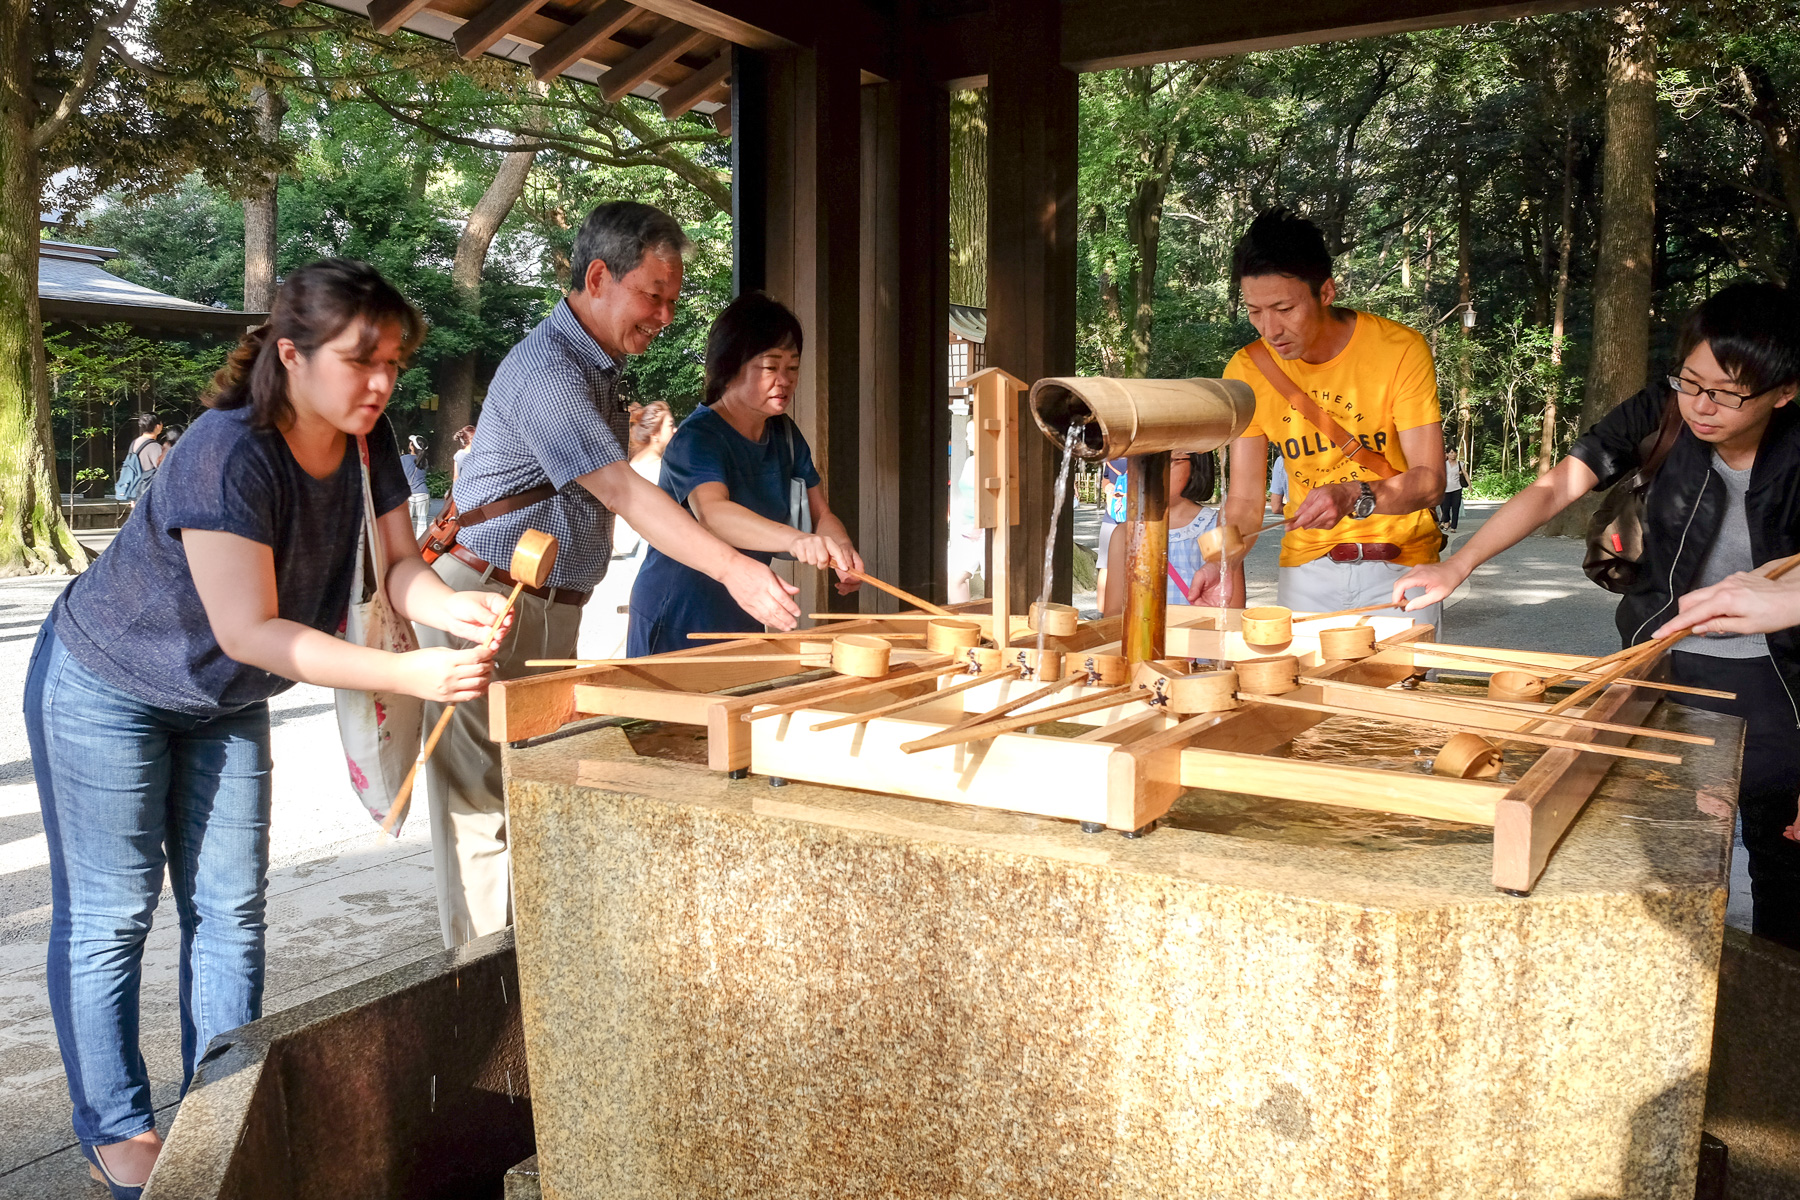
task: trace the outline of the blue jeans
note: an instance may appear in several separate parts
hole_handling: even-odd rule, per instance
[[[167,866],[181,930],[179,986],[184,1093],[200,1052],[213,1037],[259,1017],[264,980],[266,890],[271,802],[270,722],[266,702],[211,716],[188,715],[148,704],[104,682],[70,656],[47,621],[34,648],[25,691],[24,712],[50,857],[53,909],[47,962],[50,1003],[73,1106],[73,1127],[84,1146],[110,1145],[155,1128],[148,1074],[139,1049],[139,996],[143,950]]]

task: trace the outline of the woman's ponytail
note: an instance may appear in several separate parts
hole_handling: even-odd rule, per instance
[[[203,399],[207,407],[227,410],[241,408],[251,402],[250,384],[256,362],[265,348],[270,344],[271,322],[266,322],[245,332],[222,366],[213,376],[210,390]]]

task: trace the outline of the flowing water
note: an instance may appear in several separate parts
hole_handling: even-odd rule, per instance
[[[1039,601],[1039,613],[1043,614],[1050,600],[1053,579],[1053,562],[1061,510],[1066,499],[1075,447],[1080,439],[1074,423],[1065,432],[1063,455],[1055,486],[1054,501],[1045,547],[1042,584]],[[1046,630],[1040,615],[1037,648],[1040,658],[1045,648]]]

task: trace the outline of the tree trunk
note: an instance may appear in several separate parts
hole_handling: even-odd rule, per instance
[[[1751,104],[1750,116],[1762,134],[1766,150],[1775,166],[1783,201],[1788,211],[1789,223],[1800,234],[1800,141],[1786,113],[1778,90],[1766,71],[1756,64],[1738,67],[1739,82]]]
[[[244,309],[248,312],[269,312],[274,302],[277,279],[277,172],[259,173],[255,187],[244,200]],[[258,137],[270,147],[279,139],[282,121],[289,104],[278,90],[258,87],[256,94]]]
[[[1618,9],[1613,14],[1614,29],[1607,64],[1599,245],[1593,290],[1593,350],[1580,413],[1580,425],[1588,427],[1646,384],[1651,310],[1657,140],[1656,42],[1645,18],[1637,9]],[[1546,530],[1562,536],[1581,536],[1600,499],[1592,494],[1570,505]]]
[[[1537,473],[1540,478],[1552,469],[1556,462],[1559,413],[1564,376],[1562,371],[1567,297],[1569,288],[1573,239],[1575,138],[1572,126],[1564,130],[1562,190],[1557,273],[1553,303],[1551,353],[1554,375],[1552,386],[1546,395],[1537,464]]]
[[[29,0],[0,0],[0,576],[72,572],[84,568],[89,559],[63,521],[55,476],[46,369],[37,292],[40,196],[39,159],[33,147],[34,39]]]
[[[506,154],[497,172],[472,211],[458,242],[451,275],[453,287],[472,318],[479,315],[481,277],[492,240],[523,192],[537,149],[533,146]],[[436,470],[450,471],[455,450],[452,434],[472,422],[478,354],[472,351],[449,361],[442,372],[435,438],[431,450],[431,464]]]
[[[1602,167],[1601,230],[1594,288],[1594,347],[1581,414],[1582,424],[1590,425],[1644,386],[1647,370],[1651,306],[1657,136],[1655,38],[1635,9],[1620,9],[1615,15],[1616,28],[1608,60],[1605,104],[1606,136]]]
[[[1466,163],[1457,175],[1457,238],[1460,327],[1457,366],[1457,399],[1459,460],[1466,463],[1473,463],[1472,405],[1470,391],[1472,348],[1472,330],[1468,318],[1472,303],[1472,275],[1471,260],[1472,218]]]
[[[950,112],[950,252],[949,299],[953,303],[985,309],[987,273],[987,159],[988,93],[986,89],[953,93]]]

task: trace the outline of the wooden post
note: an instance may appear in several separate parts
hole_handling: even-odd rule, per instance
[[[989,54],[987,362],[1027,381],[1076,374],[1077,76],[1062,64],[1060,33],[1064,7],[1058,0],[995,0],[987,6],[993,23]],[[1020,470],[1022,516],[1011,565],[1009,605],[1017,612],[1038,597],[1059,457],[1053,444],[1034,435],[1022,448]],[[1055,557],[1053,600],[1068,602],[1071,596],[1073,506],[1064,506]]]
[[[1020,521],[1019,454],[1020,397],[1028,385],[1004,371],[990,367],[962,381],[973,390],[971,418],[978,429],[975,443],[977,526],[994,530],[991,542],[991,578],[986,582],[993,618],[992,634],[997,647],[1009,644],[1013,606],[1011,586],[1011,526]]]
[[[1122,633],[1123,649],[1130,668],[1164,656],[1166,612],[1166,582],[1168,555],[1168,492],[1172,456],[1168,452],[1128,457],[1126,520],[1123,527],[1126,540],[1127,588]]]

